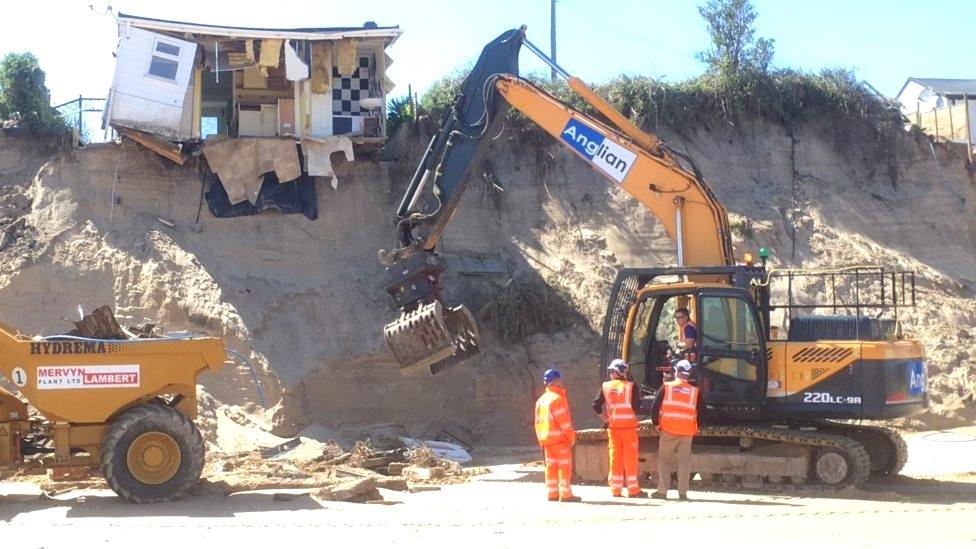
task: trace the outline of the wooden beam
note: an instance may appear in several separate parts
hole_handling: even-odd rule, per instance
[[[180,165],[184,164],[188,157],[181,150],[180,146],[151,135],[147,133],[132,129],[118,126],[113,126],[114,129],[124,136],[142,145],[148,149]]]
[[[963,99],[965,107],[964,111],[965,115],[964,119],[965,121],[965,128],[967,140],[967,152],[969,163],[973,164],[973,142],[971,128],[971,122],[969,110],[970,108],[968,94],[964,94]]]
[[[192,103],[192,111],[191,134],[192,138],[200,138],[202,133],[201,128],[202,104],[202,87],[203,71],[199,66],[194,69],[194,85]]]

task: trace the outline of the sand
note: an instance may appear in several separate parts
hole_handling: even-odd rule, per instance
[[[556,146],[541,151],[505,136],[492,145],[491,164],[503,193],[474,181],[440,247],[446,255],[490,254],[501,259],[512,273],[529,273],[563,289],[580,320],[570,329],[502,344],[486,329],[484,354],[462,368],[434,378],[401,378],[382,342],[381,328],[394,314],[374,252],[391,245],[390,215],[427,137],[407,129],[381,160],[364,156],[354,163],[336,162],[340,189],[319,185],[319,220],[268,212],[252,217],[215,219],[204,206],[200,226],[195,225],[201,185],[193,166],[176,167],[131,143],[63,152],[20,138],[0,136],[0,214],[10,213],[6,227],[22,219],[9,247],[0,252],[0,319],[30,334],[65,331],[80,305],[87,311],[108,303],[125,323],[156,322],[166,329],[222,335],[231,347],[249,356],[266,391],[268,410],[259,406],[249,370],[237,365],[199,379],[214,401],[202,419],[212,445],[236,449],[241,442],[235,425],[252,420],[278,437],[291,437],[312,423],[335,432],[362,431],[384,426],[424,439],[446,431],[468,443],[509,444],[531,442],[531,410],[541,370],[554,365],[568,374],[573,411],[581,428],[596,424],[587,406],[598,380],[599,329],[609,285],[618,267],[673,264],[674,252],[659,223],[633,199]],[[873,262],[914,269],[920,274],[918,309],[902,313],[902,322],[927,345],[933,395],[931,412],[919,419],[930,426],[956,425],[974,419],[974,360],[970,350],[976,334],[976,189],[961,152],[937,146],[938,167],[927,143],[904,134],[894,166],[875,165],[866,142],[839,148],[830,120],[797,128],[794,143],[780,126],[745,120],[734,127],[718,122],[666,136],[692,154],[740,229],[734,236],[738,253],[767,245],[776,265],[814,267]],[[448,295],[477,309],[508,278],[452,275],[447,278]],[[811,297],[823,289],[799,287],[796,295]]]

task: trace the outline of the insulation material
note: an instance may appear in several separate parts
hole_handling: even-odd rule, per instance
[[[301,145],[306,164],[306,172],[311,176],[330,177],[333,190],[338,188],[338,180],[334,173],[331,162],[331,154],[335,152],[343,152],[347,161],[353,161],[354,157],[352,141],[346,136],[331,136],[320,139],[306,138],[302,140]]]
[[[247,42],[223,42],[215,43],[212,49],[204,49],[204,65],[213,71],[223,71],[244,69],[255,66],[256,62],[254,56],[253,50],[249,52],[246,49]]]
[[[309,66],[304,63],[292,47],[289,41],[285,41],[285,70],[287,79],[293,81],[304,80],[309,78]]]
[[[261,49],[258,64],[263,74],[267,77],[267,69],[272,68],[276,68],[279,66],[283,41],[280,39],[264,39],[261,43]]]
[[[301,177],[301,165],[295,143],[290,140],[247,138],[225,139],[204,145],[203,152],[213,172],[219,176],[230,204],[234,205],[249,200],[252,204],[256,203],[263,184],[262,173],[275,172],[277,181],[290,181]]]
[[[255,140],[251,139],[225,139],[212,143],[206,143],[203,148],[204,155],[212,171],[221,177],[225,193],[231,205],[248,200],[248,186],[259,180],[261,174],[257,170],[256,154],[257,150]]]
[[[246,58],[252,62],[256,61],[255,60],[254,45],[254,39],[245,40],[245,52]]]
[[[279,181],[283,182],[297,179],[301,174],[301,165],[299,160],[297,147],[295,142],[289,139],[258,139],[257,147],[258,168],[261,174],[274,171]]]
[[[348,76],[358,69],[358,62],[356,54],[356,43],[351,39],[342,39],[337,42],[336,63],[339,74]]]
[[[331,43],[323,41],[312,42],[311,69],[311,92],[317,94],[327,94],[331,93],[332,53],[332,47]]]

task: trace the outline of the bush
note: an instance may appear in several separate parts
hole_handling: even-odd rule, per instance
[[[34,55],[28,52],[23,53],[9,53],[0,60],[0,119],[16,121],[21,126],[36,132],[49,133],[56,133],[65,131],[67,127],[55,109],[50,106],[50,93],[45,84],[45,74]]]
[[[386,127],[387,138],[392,138],[401,128],[406,123],[414,122],[414,115],[409,95],[393,98],[389,100]]]

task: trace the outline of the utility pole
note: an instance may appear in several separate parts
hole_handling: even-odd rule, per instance
[[[553,62],[555,64],[557,60],[556,53],[556,0],[551,0],[551,46],[550,55]],[[553,68],[551,71],[551,81],[555,84],[557,77],[556,70]]]

